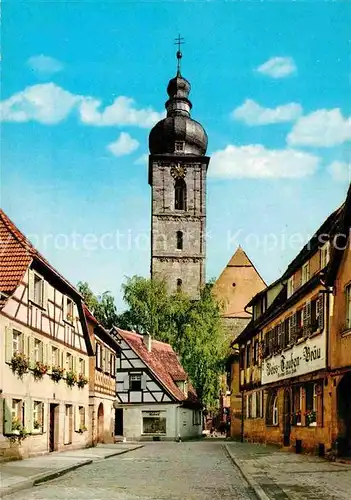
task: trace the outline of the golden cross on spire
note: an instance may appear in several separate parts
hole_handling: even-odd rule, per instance
[[[178,34],[178,36],[175,40],[175,45],[178,45],[178,50],[176,55],[177,59],[177,75],[180,75],[180,61],[182,57],[181,49],[181,45],[185,43],[184,40],[184,38],[179,35],[181,34]]]

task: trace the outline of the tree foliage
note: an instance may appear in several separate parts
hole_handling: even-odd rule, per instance
[[[141,333],[149,332],[153,338],[170,343],[178,354],[184,367],[204,404],[208,407],[212,407],[218,397],[220,379],[219,375],[223,373],[226,350],[226,345],[220,313],[220,306],[213,297],[210,284],[205,286],[201,293],[200,299],[195,301],[180,292],[169,296],[165,282],[134,276],[123,285],[124,299],[127,305],[127,310],[118,319],[118,327],[135,330]]]
[[[113,295],[108,291],[104,292],[103,294],[98,296],[94,295],[87,282],[79,282],[77,286],[78,290],[84,298],[84,301],[88,308],[93,314],[96,318],[105,328],[109,329],[113,326],[117,324],[118,319],[117,310],[114,299]]]
[[[122,285],[124,300],[127,307],[125,311],[118,315],[113,296],[108,291],[99,296],[95,296],[86,282],[78,282],[78,289],[83,296],[86,304],[99,322],[108,329],[115,325],[123,329],[132,330],[142,334],[148,332],[154,339],[170,343],[179,356],[183,366],[190,378],[199,396],[207,408],[213,408],[218,398],[220,382],[220,376],[224,371],[224,367],[227,347],[220,314],[221,308],[212,295],[212,284],[206,285],[201,292],[200,300],[192,300],[186,295],[182,293],[168,294],[165,282],[133,276]]]

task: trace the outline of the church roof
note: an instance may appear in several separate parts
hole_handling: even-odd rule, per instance
[[[133,350],[146,365],[158,380],[164,387],[176,400],[185,404],[195,405],[199,407],[202,406],[192,385],[188,382],[188,396],[186,397],[176,384],[177,381],[184,381],[188,379],[188,375],[183,368],[177,355],[170,344],[151,339],[151,351],[148,350],[144,343],[143,335],[136,333],[116,328],[114,329]]]
[[[243,249],[239,246],[218,278],[213,287],[213,291],[218,300],[222,301],[224,309],[223,316],[227,318],[251,318],[250,314],[245,311],[245,306],[250,302],[251,298],[265,288],[266,284]]]

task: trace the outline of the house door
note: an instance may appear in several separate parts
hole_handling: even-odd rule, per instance
[[[341,380],[338,386],[337,391],[338,420],[338,454],[341,456],[351,456],[351,372],[348,372]]]
[[[56,441],[56,434],[55,430],[56,424],[56,417],[58,405],[56,404],[50,404],[49,426],[49,451],[51,452],[55,451],[56,448],[57,450]]]
[[[291,420],[291,393],[290,389],[285,389],[284,394],[284,401],[283,424],[283,445],[285,446],[289,446],[290,444]]]
[[[98,409],[98,442],[103,443],[104,441],[104,410],[103,403],[100,403]]]
[[[118,436],[122,436],[123,434],[123,408],[117,408],[115,411],[115,435]]]

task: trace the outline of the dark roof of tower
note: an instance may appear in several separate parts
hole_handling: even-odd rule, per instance
[[[192,119],[190,115],[192,104],[188,98],[191,88],[189,81],[184,78],[181,73],[179,68],[176,76],[170,80],[167,87],[167,91],[169,98],[165,104],[167,112],[166,118],[157,123],[150,132],[149,139],[149,146],[150,154],[172,154],[177,153],[181,154],[202,155],[206,154],[208,140],[206,132],[200,123]],[[178,142],[183,143],[183,149],[177,151],[176,144]]]

